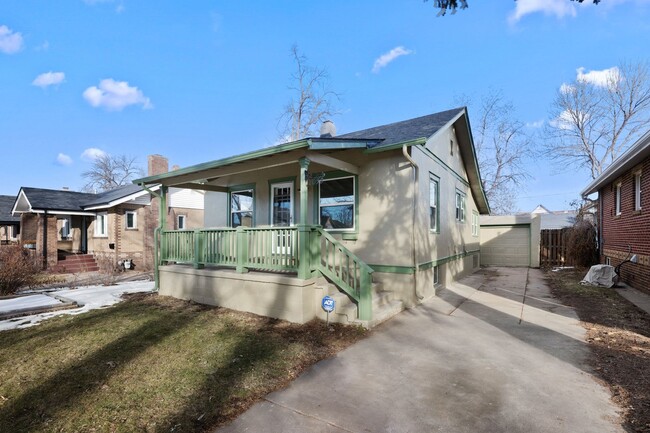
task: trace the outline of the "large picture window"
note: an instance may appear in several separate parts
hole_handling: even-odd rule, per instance
[[[319,207],[320,223],[325,229],[344,230],[353,230],[355,217],[355,181],[354,177],[342,177],[344,178],[328,179],[323,181],[319,187]]]
[[[439,204],[439,183],[437,179],[430,178],[430,189],[429,193],[430,205],[430,230],[437,232],[439,231],[439,218],[438,214]]]
[[[230,219],[231,227],[236,227],[240,226],[251,227],[253,226],[254,192],[251,188],[246,190],[232,191],[230,195],[231,209],[231,217]]]

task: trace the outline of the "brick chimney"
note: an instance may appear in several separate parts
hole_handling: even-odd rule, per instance
[[[148,156],[148,176],[158,175],[161,174],[169,172],[169,166],[168,159],[161,155],[155,154]]]

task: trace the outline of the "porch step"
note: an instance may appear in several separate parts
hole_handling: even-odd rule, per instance
[[[52,267],[52,272],[59,273],[69,273],[92,272],[100,270],[93,255],[89,254],[68,254],[60,257],[56,266]]]

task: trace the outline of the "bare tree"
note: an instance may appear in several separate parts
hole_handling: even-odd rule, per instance
[[[468,0],[433,0],[433,6],[439,9],[438,16],[443,16],[446,14],[447,10],[451,10],[451,14],[456,14],[457,8],[464,9],[468,8]],[[597,4],[602,0],[593,0],[593,4]],[[581,3],[585,0],[576,0]],[[424,0],[425,3],[429,0]],[[575,0],[569,0],[572,1],[577,1]]]
[[[325,69],[312,67],[307,64],[307,58],[300,53],[297,46],[293,45],[291,49],[291,55],[295,63],[296,71],[291,75],[292,83],[288,88],[295,94],[286,105],[280,120],[285,125],[280,135],[287,141],[294,141],[309,136],[314,135],[316,127],[338,113],[333,102],[339,100],[339,95],[328,88],[328,75]]]
[[[532,139],[526,132],[524,123],[515,118],[515,109],[512,103],[504,99],[502,92],[493,90],[481,97],[476,106],[477,122],[473,122],[473,136],[481,173],[482,184],[492,211],[496,214],[506,214],[514,211],[520,184],[529,176],[525,169],[524,164],[525,159],[532,154]],[[458,99],[466,105],[473,106],[471,98],[464,96]]]
[[[552,119],[546,127],[548,142],[546,152],[548,156],[566,166],[587,167],[593,180],[637,139],[650,125],[650,78],[647,63],[625,63],[620,66],[607,70],[599,81],[578,70],[578,77],[571,84],[562,84],[552,104],[551,113]]]
[[[114,156],[107,154],[103,154],[95,159],[91,169],[82,173],[82,176],[87,182],[83,188],[84,191],[92,192],[97,191],[107,191],[130,183],[134,178],[144,175],[144,171],[137,165],[135,157],[128,157],[124,155]]]

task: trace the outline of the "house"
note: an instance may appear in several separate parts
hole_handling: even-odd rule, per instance
[[[162,230],[159,235],[156,280],[159,293],[302,323],[325,314],[319,304],[324,295],[332,295],[337,304],[332,320],[359,319],[370,325],[386,316],[434,295],[436,287],[479,268],[479,214],[489,214],[489,206],[483,191],[466,108],[459,108],[338,136],[332,123],[324,122],[320,135],[133,181],[144,186],[159,185],[162,204],[170,187],[206,190],[206,222],[210,226],[193,232]],[[164,212],[158,225],[167,226]]]
[[[62,190],[22,187],[14,201],[12,211],[13,215],[19,215],[23,242],[34,247],[38,256],[43,257],[44,268],[61,272],[91,271],[98,269],[95,260],[114,266],[121,260],[130,259],[133,265],[144,270],[153,269],[153,234],[158,222],[159,205],[155,200],[155,191],[160,187],[155,185],[148,189],[130,183],[112,190],[96,194]],[[203,193],[176,189],[171,192],[166,212],[173,216],[169,221],[169,229],[186,229],[201,226],[203,221]],[[167,171],[167,158],[152,154],[149,158],[149,172],[153,174]]]
[[[540,215],[541,226],[541,230],[557,230],[572,226],[576,223],[577,212],[569,210],[555,211],[551,211],[544,206],[540,204],[534,210],[529,213],[532,215]]]
[[[650,195],[645,193],[650,190],[650,131],[648,131],[623,154],[608,167],[581,192],[585,199],[591,194],[598,193],[599,244],[601,263],[617,266],[627,260],[634,259],[622,265],[620,269],[620,275],[623,281],[636,288],[650,294]]]
[[[16,197],[4,195],[0,195],[0,244],[9,244],[19,242],[20,226],[20,218],[12,215],[11,210]]]

